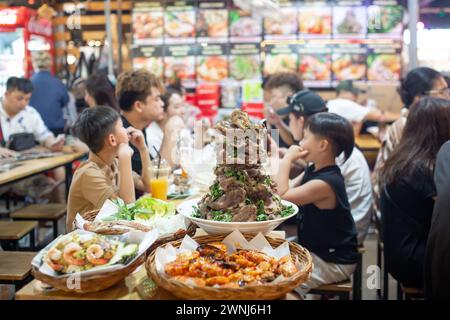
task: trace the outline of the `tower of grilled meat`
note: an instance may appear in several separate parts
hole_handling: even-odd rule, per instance
[[[272,181],[270,177],[263,169],[263,164],[268,161],[267,152],[267,129],[261,125],[251,123],[247,113],[240,110],[234,110],[229,121],[220,121],[215,128],[221,133],[217,148],[217,165],[215,169],[216,178],[209,191],[198,204],[196,216],[209,220],[242,222],[272,220],[280,217],[284,208],[279,198],[275,193],[276,184]]]

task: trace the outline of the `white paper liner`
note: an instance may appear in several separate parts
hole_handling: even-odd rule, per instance
[[[138,252],[136,256],[125,265],[120,263],[97,267],[89,270],[81,271],[79,274],[83,276],[102,274],[106,272],[110,272],[122,269],[133,263],[137,259],[157,240],[158,236],[157,230],[153,230],[149,232],[135,231],[131,231],[125,234],[118,236],[102,236],[104,237],[121,241],[127,243],[134,243],[139,244]],[[90,236],[94,235],[99,236],[94,233],[83,230],[76,230],[68,234],[59,236],[37,254],[33,259],[31,264],[35,267],[39,269],[40,272],[46,275],[57,278],[62,278],[70,276],[72,274],[59,274],[55,271],[42,260],[48,250],[65,237],[67,237],[73,234]]]
[[[228,254],[235,252],[237,248],[260,251],[271,257],[278,259],[290,255],[289,243],[286,241],[276,248],[273,248],[262,233],[258,233],[251,241],[247,241],[240,231],[235,230],[221,241],[228,247]],[[155,252],[155,263],[157,272],[162,275],[167,276],[164,269],[165,265],[175,260],[178,254],[185,252],[190,252],[196,250],[199,245],[196,241],[187,235],[186,234],[179,248],[175,248],[170,244],[158,247]],[[275,284],[287,278],[281,275],[269,284]],[[302,269],[297,258],[294,262],[299,271]],[[195,285],[192,281],[187,285]]]
[[[155,216],[148,220],[140,219],[133,220],[141,224],[152,228],[158,230],[159,236],[163,236],[169,234],[174,233],[181,229],[186,231],[188,227],[186,224],[187,221],[185,217],[179,214],[177,214],[167,217]],[[118,212],[118,206],[108,199],[105,202],[94,220],[96,222],[107,220]],[[77,214],[75,218],[75,226],[79,229],[84,230],[84,223],[90,222],[83,218],[80,214]],[[118,225],[115,227],[119,229],[122,227]],[[128,230],[128,228],[124,227],[122,228]]]

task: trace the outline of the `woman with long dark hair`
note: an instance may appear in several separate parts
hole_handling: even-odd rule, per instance
[[[388,271],[403,285],[420,288],[423,286],[423,267],[426,244],[430,226],[436,192],[433,175],[437,154],[441,146],[450,139],[450,101],[445,99],[430,97],[424,97],[417,102],[413,103],[399,144],[389,157],[381,169],[380,180],[380,204],[384,242],[384,252]]]
[[[380,190],[378,189],[380,170],[389,156],[399,143],[406,123],[410,106],[422,98],[428,96],[446,99],[450,99],[448,86],[441,73],[433,69],[426,67],[419,67],[410,71],[402,81],[401,86],[398,91],[404,106],[401,118],[388,127],[379,152],[377,158],[372,179],[374,192],[374,203],[377,213],[379,213]]]
[[[101,73],[97,73],[91,75],[85,82],[86,91],[85,100],[90,107],[99,106],[107,106],[111,107],[117,111],[119,111],[118,104],[115,95],[114,87],[113,86],[105,74]]]

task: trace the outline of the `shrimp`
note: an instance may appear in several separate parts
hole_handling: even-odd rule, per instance
[[[67,262],[67,263],[78,266],[82,266],[86,264],[86,262],[84,258],[76,258],[75,255],[81,251],[82,251],[82,247],[79,244],[72,242],[68,244],[67,244],[63,252],[63,257]]]
[[[107,263],[108,263],[109,259],[106,259],[104,256],[105,252],[101,246],[97,244],[92,244],[87,248],[86,253],[86,257],[89,262],[95,265],[103,265]]]
[[[62,256],[62,252],[59,250],[55,248],[53,248],[49,250],[45,258],[45,261],[53,270],[58,271],[62,271],[63,267],[59,262]]]
[[[291,276],[298,271],[296,266],[291,257],[292,256],[285,256],[279,260],[279,264],[277,269],[278,273],[280,273],[287,277]]]

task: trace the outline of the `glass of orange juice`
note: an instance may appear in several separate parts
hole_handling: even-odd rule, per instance
[[[157,159],[152,161],[150,168],[150,185],[151,189],[152,197],[162,200],[167,200],[167,197],[169,185],[169,178],[170,168],[165,160],[161,160],[160,163]]]

